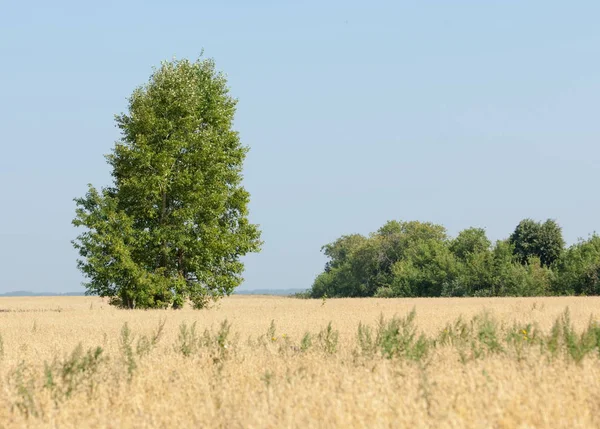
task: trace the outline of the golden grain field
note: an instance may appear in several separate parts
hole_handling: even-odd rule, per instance
[[[534,329],[546,335],[568,306],[573,329],[581,333],[600,312],[600,298],[566,298],[348,299],[308,300],[274,297],[232,296],[208,310],[152,311],[117,310],[94,297],[26,298],[0,298],[0,428],[54,427],[59,428],[331,428],[600,428],[600,360],[596,349],[576,361],[567,354],[568,342],[553,354],[543,350],[552,347],[551,340],[536,340]],[[372,326],[374,335],[378,319],[405,315],[416,309],[415,327],[433,342],[426,355],[416,359],[401,355],[386,356],[379,350],[365,354],[356,336],[359,323]],[[515,343],[503,341],[501,352],[480,348],[482,333],[448,343],[438,339],[460,315],[466,321],[486,314],[495,321],[500,340],[513,331]],[[225,319],[232,325],[226,338],[217,336]],[[155,341],[151,340],[162,322],[165,328]],[[331,321],[330,338],[325,334]]]

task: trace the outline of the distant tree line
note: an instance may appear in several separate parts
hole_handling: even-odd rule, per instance
[[[461,231],[456,238],[449,237],[444,226],[431,223],[414,221],[409,222],[389,221],[376,232],[366,236],[356,234],[343,236],[321,249],[328,258],[323,272],[317,277],[308,293],[312,297],[423,297],[585,295],[600,295],[600,236],[594,235],[567,248],[559,224],[550,219],[542,223],[528,218],[519,223],[509,238],[492,244],[482,228],[471,228]]]

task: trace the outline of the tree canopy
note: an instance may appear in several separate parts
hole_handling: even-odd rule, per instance
[[[562,231],[560,227],[554,220],[550,219],[543,223],[537,222],[531,219],[523,219],[517,226],[509,240],[515,246],[514,250],[519,259],[522,263],[526,263],[530,257],[535,257],[539,258],[542,264],[547,267],[551,266],[560,256],[565,244],[562,235]]]
[[[309,293],[313,297],[371,296],[388,297],[445,296],[527,296],[573,294],[600,294],[600,238],[595,235],[566,249],[560,226],[553,219],[540,223],[528,218],[519,223],[508,239],[491,243],[482,228],[469,228],[462,231],[454,238],[449,238],[443,226],[429,223],[391,221],[369,236],[347,235],[322,248],[329,259],[323,273],[317,277]]]
[[[112,169],[113,185],[99,190],[90,185],[86,196],[76,199],[77,210],[73,224],[86,229],[73,242],[81,257],[77,264],[88,280],[86,284],[88,293],[112,298],[112,303],[129,308],[149,308],[180,307],[189,299],[197,307],[203,307],[212,300],[231,293],[242,281],[243,265],[239,257],[260,249],[260,230],[248,220],[249,194],[242,185],[242,167],[248,148],[242,145],[238,134],[232,127],[237,101],[230,96],[225,76],[216,70],[212,60],[162,62],[147,84],[135,89],[129,100],[128,112],[115,117],[122,136],[106,159]]]

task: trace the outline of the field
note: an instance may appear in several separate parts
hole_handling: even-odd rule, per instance
[[[304,300],[280,297],[232,296],[207,311],[129,311],[113,309],[97,297],[0,298],[0,428],[55,427],[63,428],[196,427],[245,428],[325,427],[414,428],[600,428],[600,327],[596,322],[600,307],[599,298],[348,299]]]

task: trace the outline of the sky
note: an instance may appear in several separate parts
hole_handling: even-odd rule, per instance
[[[420,220],[444,224],[452,236],[468,226],[484,227],[492,240],[506,238],[522,218],[557,219],[569,244],[600,229],[598,182],[600,159],[600,2],[592,1],[453,0],[385,1],[156,1],[0,1],[0,291],[68,292],[84,290],[71,242],[79,232],[71,224],[75,208],[73,198],[83,196],[89,182],[98,187],[111,184],[110,170],[104,159],[120,136],[113,115],[126,111],[128,95],[148,80],[154,66],[173,58],[197,59],[203,50],[227,76],[232,95],[239,99],[235,127],[250,150],[244,168],[244,185],[251,194],[251,220],[262,227],[263,251],[245,257],[245,281],[239,290],[309,288],[326,261],[319,248],[344,234],[374,232],[388,220]]]

